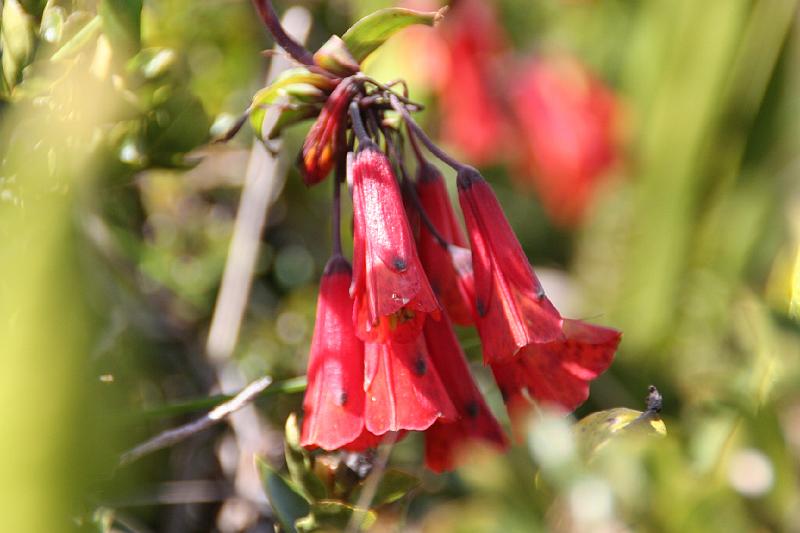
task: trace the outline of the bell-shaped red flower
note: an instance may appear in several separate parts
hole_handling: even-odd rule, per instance
[[[495,93],[501,86],[492,86],[497,78],[492,71],[502,58],[507,47],[506,40],[491,3],[483,0],[460,0],[444,20],[441,31],[449,53],[449,62],[445,65],[439,101],[442,118],[442,134],[445,142],[454,146],[473,164],[480,165],[496,161],[502,156],[507,147],[508,129],[501,106]]]
[[[459,171],[457,179],[459,198],[471,244],[475,294],[474,301],[475,321],[483,346],[485,363],[506,362],[528,345],[563,340],[561,316],[545,295],[541,286],[502,210],[492,190],[476,170],[468,167]]]
[[[589,394],[589,382],[604,372],[610,365],[621,338],[619,331],[574,320],[566,319],[563,326],[565,339],[541,344],[532,344],[523,349],[519,355],[509,362],[491,364],[492,371],[515,426],[522,422],[530,407],[529,399],[533,399],[542,404],[549,405],[571,412],[586,400]]]
[[[310,353],[307,375],[308,384],[303,403],[304,416],[300,442],[305,447],[329,450],[344,448],[358,450],[376,445],[380,439],[366,432],[364,421],[364,347],[362,341],[356,336],[352,319],[352,301],[348,291],[351,281],[351,269],[349,264],[341,255],[336,255],[328,262],[320,284],[315,326]]]
[[[438,315],[438,304],[419,260],[400,192],[388,158],[373,145],[364,145],[356,155],[352,166],[354,227],[354,276],[351,292],[355,300],[354,315],[358,334],[366,341],[380,342],[392,338],[405,342],[414,340],[421,330],[426,314],[431,313]]]
[[[303,145],[300,161],[300,169],[305,184],[310,186],[322,181],[331,171],[335,163],[336,154],[342,149],[348,105],[357,91],[357,86],[350,81],[341,81],[331,93],[319,115],[309,131]]]
[[[364,390],[366,395],[364,415],[366,428],[371,434],[382,435],[389,431],[426,430],[439,419],[456,419],[456,411],[441,380],[436,368],[432,363],[421,334],[412,342],[399,342],[393,339],[382,342],[365,342]]]
[[[442,305],[455,323],[463,325],[472,324],[472,319],[469,300],[466,300],[458,284],[458,278],[449,249],[444,247],[431,233],[424,224],[420,224],[418,247],[419,257],[433,289]],[[423,208],[431,222],[441,237],[453,246],[461,248],[466,247],[466,240],[454,214],[442,175],[438,169],[429,163],[422,163],[419,170],[416,186],[417,195]]]
[[[438,371],[458,414],[456,421],[438,421],[425,432],[425,455],[426,465],[433,471],[440,472],[454,468],[458,452],[464,447],[475,441],[483,442],[502,450],[507,447],[507,441],[499,424],[485,402],[470,372],[467,361],[446,315],[439,321],[427,320],[424,329],[425,341],[434,365]]]
[[[526,159],[527,170],[547,212],[555,222],[565,226],[574,226],[582,220],[606,172],[617,158],[618,148],[615,132],[618,112],[615,96],[602,82],[575,59],[566,56],[533,59],[520,69],[520,75],[510,89],[510,101],[519,122],[522,146]]]

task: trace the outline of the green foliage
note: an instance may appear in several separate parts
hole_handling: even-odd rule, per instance
[[[353,58],[360,63],[392,36],[403,28],[416,24],[433,25],[442,18],[442,12],[422,12],[399,8],[387,8],[375,12],[359,20],[342,35],[342,39]]]

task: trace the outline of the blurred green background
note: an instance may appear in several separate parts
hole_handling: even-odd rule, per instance
[[[293,126],[284,139],[285,187],[269,211],[239,337],[231,356],[208,356],[206,344],[254,135],[246,128],[229,144],[205,145],[243,112],[265,79],[271,42],[247,0],[144,0],[109,0],[7,0],[3,3],[0,153],[0,403],[4,422],[0,447],[0,530],[9,532],[104,531],[272,531],[272,518],[251,460],[256,452],[279,468],[283,455],[283,422],[302,400],[299,393],[267,394],[235,423],[222,425],[118,469],[118,454],[158,432],[195,418],[210,406],[207,397],[236,390],[266,373],[277,381],[303,375],[313,324],[317,281],[329,253],[329,189],[303,187],[293,163],[308,125]],[[514,56],[564,49],[589,66],[615,91],[623,109],[621,157],[581,226],[568,231],[550,224],[535,194],[514,181],[512,165],[484,168],[545,287],[570,315],[622,329],[624,338],[613,366],[593,384],[591,398],[575,415],[621,406],[641,409],[648,384],[656,384],[664,395],[668,438],[613,442],[587,465],[578,458],[565,420],[544,418],[506,456],[478,457],[459,472],[436,477],[421,470],[421,440],[412,436],[396,448],[392,463],[422,477],[422,488],[379,511],[378,531],[800,531],[800,179],[800,37],[796,0],[498,0],[494,5]],[[379,0],[276,1],[279,12],[298,5],[310,16],[312,50],[371,10],[397,4]],[[370,60],[369,70],[382,78],[408,77],[415,97],[430,106],[422,122],[437,133],[437,96],[420,83],[415,57],[404,57],[400,39]],[[475,333],[460,331],[494,411],[507,423],[501,402],[482,367]]]

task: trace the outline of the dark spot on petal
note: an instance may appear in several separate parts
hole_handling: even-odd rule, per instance
[[[506,402],[509,400],[509,394],[505,387],[499,387],[499,388],[503,401]]]
[[[422,355],[418,355],[414,363],[413,371],[416,375],[420,376],[424,376],[427,371],[427,365],[425,360]]]
[[[407,263],[403,258],[399,257],[395,257],[392,262],[393,266],[396,270],[400,272],[404,271],[407,267]]]
[[[337,400],[338,400],[338,405],[343,406],[347,403],[348,399],[348,394],[344,391],[342,391],[339,396]]]
[[[485,316],[487,312],[486,305],[480,298],[476,298],[476,310],[478,314],[481,318]]]
[[[469,417],[475,419],[479,414],[480,409],[478,402],[472,399],[466,406],[466,412]]]

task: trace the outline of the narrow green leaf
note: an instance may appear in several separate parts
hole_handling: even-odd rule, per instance
[[[284,529],[291,533],[296,533],[295,522],[308,515],[311,507],[309,502],[293,484],[281,476],[268,464],[262,458],[256,457],[255,461],[266,493],[276,517]]]
[[[353,58],[360,63],[394,34],[406,27],[417,24],[432,26],[439,22],[447,9],[445,8],[436,12],[423,12],[400,8],[387,8],[375,12],[363,18],[350,27],[342,37],[342,39]]]
[[[128,57],[136,53],[141,45],[141,20],[142,0],[101,0],[98,11],[103,23],[103,30],[111,42],[115,53]]]
[[[65,41],[63,45],[50,57],[51,61],[59,61],[71,57],[77,53],[85,46],[97,38],[101,31],[102,27],[101,17],[97,16],[86,20],[85,13],[71,14],[64,27],[62,37]],[[77,25],[81,29],[74,29]]]
[[[395,469],[388,469],[384,473],[379,484],[374,497],[371,503],[371,507],[377,507],[395,502],[420,485],[420,480],[411,474]],[[362,482],[353,492],[350,497],[350,501],[354,503],[358,501],[365,482]]]
[[[336,500],[326,500],[312,504],[310,514],[298,520],[295,525],[298,532],[303,533],[322,530],[329,531],[341,531],[345,529],[354,515],[358,514],[360,518],[360,525],[359,530],[365,530],[371,527],[377,519],[376,512],[369,510],[360,510],[353,506]]]

